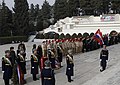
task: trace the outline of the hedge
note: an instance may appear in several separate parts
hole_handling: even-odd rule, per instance
[[[22,41],[27,42],[28,41],[28,37],[26,36],[14,36],[10,37],[0,37],[0,44],[8,44],[12,43],[12,41],[16,42],[17,40],[17,42]]]

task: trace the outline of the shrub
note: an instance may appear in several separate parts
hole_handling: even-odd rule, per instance
[[[61,39],[65,38],[65,35],[62,33],[63,34],[59,35],[59,39]]]
[[[66,34],[65,38],[68,39],[72,38],[71,37],[71,35],[70,34]]]
[[[87,38],[86,37],[90,35],[86,32],[83,34],[83,37]]]
[[[28,37],[26,36],[14,36],[10,37],[0,37],[0,44],[8,44],[12,43],[12,41],[16,42],[17,40],[17,42],[22,41],[27,42],[28,41]]]
[[[77,34],[75,32],[72,36],[72,38],[77,38]]]
[[[82,37],[82,34],[80,32],[78,35],[78,38]]]

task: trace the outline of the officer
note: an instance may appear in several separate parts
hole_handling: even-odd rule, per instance
[[[16,59],[16,57],[17,59],[16,54],[14,50],[14,47],[10,47],[10,55],[12,60],[13,68],[13,73],[12,78],[13,84],[18,84],[18,79],[17,72],[16,68],[17,69]]]
[[[35,49],[34,48],[33,53],[31,56],[31,73],[33,77],[33,80],[36,81],[37,80],[36,76],[38,73],[38,65],[39,67],[38,59],[37,50]]]
[[[71,79],[71,76],[74,76],[74,64],[73,60],[72,51],[70,50],[68,50],[68,53],[66,57],[67,68],[66,69],[66,73],[68,80],[68,82],[74,81]]]
[[[100,54],[100,62],[102,69],[101,67],[100,72],[104,71],[106,68],[108,59],[108,55],[109,53],[107,49],[106,50],[106,45],[103,45],[103,48]]]
[[[44,69],[42,69],[41,75],[43,83],[42,85],[55,85],[55,78],[54,71],[51,67],[51,64],[49,60],[47,60],[45,61],[45,65]]]
[[[54,70],[56,68],[55,65],[55,55],[53,51],[49,48],[48,51],[48,57],[51,63],[51,66]]]
[[[63,57],[63,51],[62,47],[58,42],[57,46],[57,50],[58,58],[59,64],[60,62],[60,67],[64,67],[61,65]]]
[[[26,83],[26,80],[24,78],[24,74],[26,74],[26,56],[23,50],[22,49],[18,55],[17,59],[17,63],[19,66],[21,70],[21,74],[23,75],[22,78],[23,76],[21,83],[24,84]]]
[[[5,52],[5,57],[2,58],[2,69],[3,77],[5,85],[9,85],[9,81],[12,77],[12,67],[13,67],[11,58],[10,57],[10,52],[11,51],[7,50]]]

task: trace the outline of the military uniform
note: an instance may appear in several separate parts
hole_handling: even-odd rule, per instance
[[[68,54],[66,58],[67,67],[66,70],[66,74],[68,78],[68,82],[74,81],[71,79],[71,76],[74,76],[74,69],[73,56],[69,54]]]
[[[102,49],[101,53],[100,54],[100,64],[102,68],[101,70],[100,68],[100,71],[104,71],[105,70],[107,65],[108,55],[109,53],[107,49]]]
[[[22,84],[25,84],[26,82],[26,80],[24,78],[24,74],[26,74],[26,54],[20,54],[19,52],[17,59],[17,63],[21,70],[19,71],[21,71],[21,75],[23,75],[21,81],[18,81]]]
[[[51,67],[53,68],[57,68],[55,66],[55,55],[51,49],[49,49],[48,52],[48,57],[51,63]]]
[[[31,54],[31,73],[33,76],[33,80],[36,81],[37,80],[36,76],[38,73],[38,68],[39,64],[38,61],[38,57],[37,56],[33,54],[32,56]]]
[[[42,69],[41,73],[42,81],[43,82],[42,85],[55,85],[55,80],[54,69],[53,71],[50,67],[50,63],[48,60],[44,62],[46,63],[46,62],[48,63],[44,65],[47,65],[43,68],[45,69]]]
[[[3,77],[5,84],[5,85],[9,85],[9,79],[13,78],[12,77],[12,69],[13,65],[12,67],[12,62],[11,58],[7,58],[6,56],[2,58],[2,67]]]
[[[61,63],[63,58],[63,50],[61,46],[59,45],[58,44],[57,48],[58,60],[60,64],[60,68],[61,67]]]

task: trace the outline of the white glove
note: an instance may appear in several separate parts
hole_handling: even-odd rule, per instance
[[[4,73],[4,71],[1,72]]]
[[[101,58],[100,61],[102,61]]]
[[[34,67],[31,68],[34,69]]]
[[[108,63],[108,60],[105,61]]]
[[[67,69],[70,70],[70,68]]]

